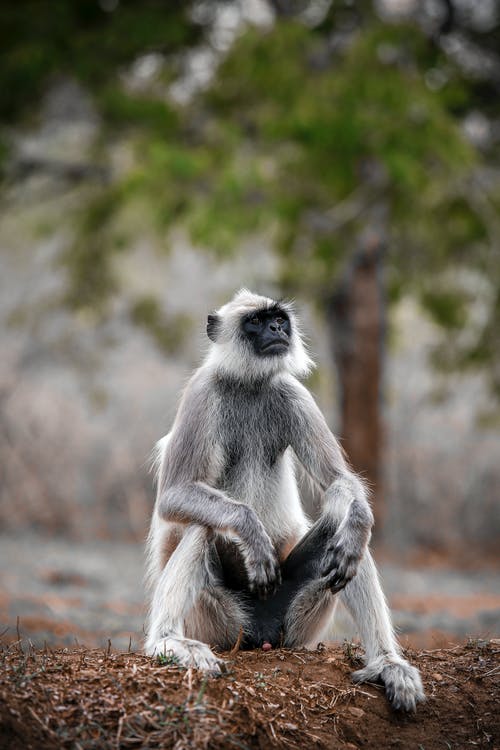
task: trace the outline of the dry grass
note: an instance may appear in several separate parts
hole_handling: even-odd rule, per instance
[[[229,673],[217,679],[209,679],[191,669],[182,670],[167,659],[156,661],[137,653],[119,653],[109,649],[35,649],[21,641],[3,646],[0,656],[0,747],[12,750],[49,750],[57,748],[116,750],[128,748],[211,748],[287,748],[305,750],[312,748],[433,748],[499,747],[498,692],[500,642],[476,641],[450,649],[407,654],[422,670],[429,701],[413,716],[399,715],[390,709],[380,687],[371,685],[353,686],[349,674],[358,655],[355,647],[320,649],[314,652],[284,650],[241,652],[229,656]]]

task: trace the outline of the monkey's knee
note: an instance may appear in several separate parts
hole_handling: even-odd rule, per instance
[[[347,473],[336,479],[328,489],[328,497],[329,501],[328,508],[329,514],[338,525],[342,522],[349,510],[350,525],[358,528],[370,535],[374,522],[374,517],[368,499],[368,492],[362,480],[355,473]]]

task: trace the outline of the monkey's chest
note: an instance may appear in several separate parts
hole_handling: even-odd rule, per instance
[[[247,480],[250,475],[255,478],[259,476],[265,477],[271,473],[287,447],[281,439],[265,439],[249,430],[245,432],[234,430],[229,440],[222,445],[223,455],[223,466],[221,476],[221,482],[226,486],[236,482]]]
[[[244,408],[226,409],[220,420],[219,436],[223,459],[220,480],[221,485],[227,488],[232,485],[251,480],[254,484],[259,479],[263,481],[272,474],[288,446],[288,441],[279,419],[270,419],[268,414],[256,407],[252,410],[246,403]]]

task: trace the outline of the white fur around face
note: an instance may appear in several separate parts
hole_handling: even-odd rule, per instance
[[[246,380],[275,375],[281,372],[287,372],[297,377],[305,377],[315,365],[307,353],[299,326],[292,307],[290,303],[280,303],[289,316],[292,330],[291,344],[288,353],[281,357],[262,357],[257,359],[249,344],[243,341],[240,335],[241,317],[258,309],[270,308],[277,303],[270,298],[255,294],[246,289],[241,289],[230,301],[217,310],[220,324],[217,334],[217,341],[212,343],[205,362],[207,366],[219,372]]]

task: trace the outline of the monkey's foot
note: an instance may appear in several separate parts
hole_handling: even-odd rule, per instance
[[[213,676],[219,675],[226,670],[226,663],[221,659],[217,658],[208,646],[202,642],[190,639],[172,636],[167,636],[158,640],[153,644],[147,646],[146,650],[149,655],[154,656],[166,663],[177,664],[186,668],[193,667]]]
[[[358,682],[375,682],[380,681],[384,683],[386,695],[394,709],[399,709],[415,712],[417,703],[425,701],[425,695],[419,671],[399,655],[382,655],[371,662],[365,667],[353,673],[353,681]]]

